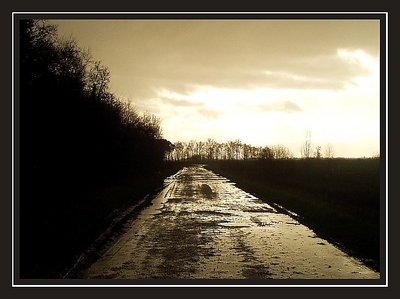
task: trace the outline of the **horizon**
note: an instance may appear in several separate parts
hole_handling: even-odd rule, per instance
[[[148,112],[160,118],[164,138],[172,142],[206,141],[209,137],[220,143],[238,139],[243,143],[259,146],[284,145],[298,158],[304,141],[310,137],[312,145],[324,147],[331,143],[336,157],[353,158],[377,156],[380,152],[379,37],[379,21],[373,20],[107,20],[54,20],[49,23],[58,25],[59,35],[75,39],[81,48],[88,48],[95,59],[101,61],[111,72],[110,90],[119,98],[129,101],[141,112]]]

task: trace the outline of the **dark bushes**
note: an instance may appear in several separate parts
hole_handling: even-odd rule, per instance
[[[162,182],[161,170],[164,155],[170,143],[162,139],[160,124],[157,118],[151,115],[140,116],[129,104],[120,101],[108,91],[109,71],[79,48],[73,40],[61,40],[57,35],[57,28],[39,20],[22,20],[19,25],[19,100],[16,104],[20,122],[19,139],[20,167],[20,197],[18,202],[20,209],[20,274],[22,278],[35,278],[58,277],[75,257],[106,224],[104,220],[108,214],[122,205],[131,196],[140,197]],[[131,192],[116,192],[115,198],[105,199],[99,192],[105,189],[113,189],[117,184]],[[121,186],[121,180],[127,184]]]

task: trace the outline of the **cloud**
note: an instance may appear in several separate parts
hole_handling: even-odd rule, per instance
[[[171,106],[180,107],[184,107],[193,108],[205,106],[201,103],[194,102],[187,100],[183,99],[169,98],[165,97],[161,97],[160,100],[160,104],[173,105]]]
[[[142,101],[155,96],[158,89],[163,88],[182,94],[189,94],[198,86],[212,86],[218,88],[248,88],[315,89],[339,90],[345,87],[353,78],[368,71],[362,65],[353,62],[361,57],[349,59],[349,52],[337,51],[337,49],[361,49],[366,54],[376,58],[379,54],[379,22],[356,20],[331,21],[303,20],[297,21],[261,20],[257,21],[185,20],[165,20],[76,21],[59,21],[61,34],[68,36],[72,33],[82,47],[89,47],[95,58],[100,60],[111,69],[111,88],[116,94]]]
[[[301,112],[302,110],[298,105],[294,103],[289,101],[285,101],[283,104],[283,110],[287,112]]]
[[[338,49],[337,50],[337,55],[342,59],[350,64],[350,65],[358,67],[363,69],[368,73],[369,73],[373,72],[375,68],[379,65],[379,61],[378,58],[375,58],[367,53],[361,49],[344,49],[340,48]]]
[[[196,110],[199,114],[208,119],[218,119],[221,115],[222,114],[221,112],[206,108],[201,108]]]
[[[286,101],[282,102],[276,102],[272,104],[265,104],[257,106],[258,109],[265,112],[282,112],[291,113],[296,112],[300,112],[304,111],[300,108],[300,106],[296,104],[291,101]]]
[[[194,60],[170,61],[157,66],[156,70],[151,74],[151,68],[142,74],[137,74],[133,71],[124,75],[119,75],[115,78],[118,83],[112,84],[117,93],[127,90],[128,83],[131,91],[128,96],[140,100],[155,96],[159,90],[168,90],[172,93],[186,95],[193,93],[200,86],[209,86],[214,88],[235,89],[248,89],[263,88],[313,90],[317,89],[337,91],[343,89],[354,81],[355,77],[368,76],[371,70],[371,63],[377,59],[358,49],[355,55],[346,50],[333,49],[328,53],[314,56],[292,57],[283,60],[244,64],[238,61],[218,67],[214,65],[202,64]],[[259,61],[263,61],[262,56]]]
[[[82,47],[90,48],[94,58],[102,61],[111,71],[111,91],[118,96],[129,98],[140,111],[155,112],[162,120],[165,137],[174,141],[178,140],[203,139],[209,137],[216,139],[239,138],[251,143],[262,145],[269,143],[290,144],[296,151],[303,141],[303,130],[312,127],[314,142],[332,142],[340,156],[339,142],[344,136],[360,145],[360,149],[373,143],[379,149],[379,73],[380,25],[378,20],[162,20],[58,21],[64,34],[68,36],[72,33]],[[361,141],[371,135],[369,143]],[[358,155],[363,151],[357,150],[353,154]],[[359,137],[362,131],[366,137]]]

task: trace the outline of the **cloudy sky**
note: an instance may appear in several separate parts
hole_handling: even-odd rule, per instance
[[[108,20],[62,20],[53,22],[59,25],[60,34],[67,37],[72,36],[77,40],[80,47],[89,48],[94,58],[100,61],[111,70],[111,91],[121,98],[131,101],[139,111],[147,111],[161,118],[164,137],[172,142],[181,141],[214,139],[220,142],[237,139],[253,145],[270,146],[280,144],[286,146],[297,156],[309,131],[313,145],[325,146],[330,143],[333,147],[336,156],[353,157],[371,156],[379,153],[379,21],[372,20]]]

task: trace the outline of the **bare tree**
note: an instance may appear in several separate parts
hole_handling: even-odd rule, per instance
[[[239,160],[241,157],[241,152],[242,144],[240,140],[238,139],[237,139],[233,142],[234,148],[234,158],[235,160]]]
[[[314,155],[315,158],[320,159],[321,157],[321,146],[316,146],[315,150]]]
[[[207,159],[211,160],[212,159],[214,155],[214,151],[215,141],[213,139],[209,138],[208,138],[206,142],[205,147]]]
[[[333,158],[335,154],[334,152],[333,145],[330,143],[328,143],[325,147],[324,153],[324,157],[327,158]]]
[[[223,154],[222,155],[222,159],[225,160],[229,159],[228,157],[229,147],[227,143],[223,143],[222,146],[222,150]]]
[[[289,149],[287,147],[280,145],[276,145],[271,148],[272,157],[276,159],[288,159],[292,157],[293,156]]]
[[[175,145],[174,149],[175,155],[175,160],[179,160],[177,161],[183,160],[184,152],[184,146],[182,142],[176,142]]]
[[[251,146],[247,144],[243,144],[243,159],[246,160],[250,158],[251,150]]]
[[[156,139],[160,139],[162,136],[161,122],[159,118],[156,116],[145,111],[139,119],[145,132],[151,136]]]
[[[312,148],[311,137],[311,133],[308,129],[306,132],[306,139],[304,143],[301,148],[301,157],[304,158],[308,159],[311,158],[312,154]]]
[[[273,149],[270,148],[266,146],[264,148],[260,148],[259,153],[259,158],[262,159],[271,159],[275,156],[274,155]]]
[[[215,147],[214,155],[214,159],[219,160],[221,159],[222,151],[222,144],[216,142]]]
[[[195,141],[192,140],[188,142],[186,146],[186,153],[187,159],[193,158],[195,149]]]
[[[371,157],[371,158],[375,159],[379,159],[380,157],[380,152],[378,151],[376,152],[374,152]]]
[[[293,153],[286,147],[282,145],[276,145],[271,147],[265,146],[266,147],[259,146],[257,147],[247,144],[242,143],[239,139],[229,141],[225,143],[219,143],[210,138],[205,142],[199,142],[192,140],[189,142],[177,142],[168,155],[168,159],[175,160],[203,159],[216,160],[242,160],[259,159],[263,160],[268,159],[289,159],[293,158]],[[312,155],[320,157],[320,154],[311,153],[311,148],[310,150],[309,159]],[[320,152],[320,146],[316,149]]]
[[[227,158],[228,160],[232,160],[234,157],[234,153],[235,145],[234,141],[229,141],[227,142],[225,147],[226,147]]]
[[[198,142],[197,141],[195,146],[196,150],[196,155],[201,159],[199,160],[203,160],[204,156],[203,151],[204,147],[204,143],[201,141]]]
[[[89,71],[88,78],[88,83],[92,97],[99,97],[105,94],[108,89],[110,80],[110,72],[108,68],[101,65],[100,61],[95,61],[97,62],[94,62]]]

